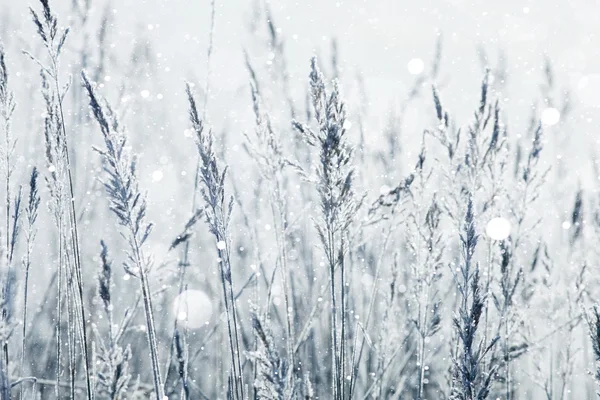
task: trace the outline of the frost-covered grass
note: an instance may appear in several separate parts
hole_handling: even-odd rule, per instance
[[[123,60],[113,10],[93,0],[74,2],[57,13],[53,3],[42,0],[32,6],[29,35],[22,43],[0,28],[10,45],[0,48],[0,157],[3,202],[1,238],[0,398],[183,399],[593,399],[600,381],[600,319],[597,307],[600,210],[596,189],[598,172],[595,148],[584,154],[569,154],[579,137],[577,107],[586,108],[561,85],[561,69],[540,56],[538,72],[539,90],[529,101],[514,85],[509,91],[510,63],[503,55],[493,63],[480,48],[481,66],[459,95],[474,99],[470,109],[457,111],[447,82],[453,75],[452,55],[440,34],[429,61],[411,59],[407,68],[414,77],[400,103],[392,106],[382,130],[374,122],[389,105],[369,96],[369,74],[349,74],[340,53],[353,50],[337,39],[317,56],[307,53],[304,76],[292,75],[287,38],[278,27],[276,13],[262,1],[248,7],[253,17],[247,47],[240,48],[244,106],[231,100],[227,112],[245,123],[241,132],[210,116],[215,86],[212,60],[219,16],[215,2],[208,2],[206,64],[201,75],[168,88],[174,104],[164,101],[160,90],[149,91],[158,67],[151,41],[138,40],[128,61]],[[405,123],[408,118],[424,122],[418,129]],[[185,133],[176,132],[174,120],[186,125]]]

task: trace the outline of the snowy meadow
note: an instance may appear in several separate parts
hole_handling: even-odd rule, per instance
[[[406,399],[429,400],[593,399],[600,396],[600,259],[599,126],[600,60],[596,29],[600,6],[591,2],[509,2],[488,7],[459,0],[416,2],[381,0],[316,1],[124,0],[32,0],[31,5],[12,0],[0,0],[0,252],[0,399],[273,399]]]

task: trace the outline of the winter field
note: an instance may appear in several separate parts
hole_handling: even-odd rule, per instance
[[[600,255],[599,143],[600,89],[599,3],[591,1],[468,2],[463,0],[409,1],[123,0],[0,0],[0,353],[0,399],[233,399],[329,399],[592,400],[600,390]]]

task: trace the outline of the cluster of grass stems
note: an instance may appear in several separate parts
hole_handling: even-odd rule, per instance
[[[369,110],[362,76],[354,82],[340,69],[339,44],[333,40],[329,58],[308,57],[305,80],[290,75],[285,39],[269,6],[256,5],[251,30],[255,49],[243,51],[252,123],[242,135],[216,132],[208,118],[216,4],[211,1],[206,74],[203,84],[183,83],[176,91],[189,105],[175,117],[186,117],[196,146],[190,155],[184,140],[175,138],[176,153],[190,156],[192,183],[178,192],[189,194],[176,199],[180,212],[161,220],[161,208],[144,189],[142,146],[154,133],[126,111],[132,82],[117,88],[103,78],[114,65],[107,41],[112,27],[108,10],[97,27],[90,17],[91,1],[73,1],[72,29],[63,26],[48,0],[30,9],[37,42],[21,54],[40,77],[32,107],[42,107],[30,128],[31,153],[26,164],[20,156],[20,77],[10,74],[7,51],[0,44],[0,160],[5,208],[1,233],[0,399],[273,399],[453,399],[467,400],[544,398],[548,399],[595,398],[594,379],[600,386],[600,315],[594,303],[598,298],[595,243],[600,237],[600,205],[592,193],[570,184],[568,166],[551,162],[563,141],[572,101],[558,86],[548,59],[543,67],[540,107],[535,106],[528,126],[511,125],[504,109],[508,75],[503,56],[495,66],[482,54],[481,82],[471,82],[477,100],[467,121],[457,121],[444,99],[442,41],[438,40],[429,69],[418,76],[381,135],[368,127]],[[408,109],[422,103],[428,125],[419,132],[405,132],[403,122]],[[171,304],[192,289],[204,291],[213,304]],[[540,123],[540,109],[559,108],[560,124],[550,127]],[[566,218],[558,223],[542,211],[550,201]],[[359,86],[357,104],[346,99],[342,83]],[[511,226],[505,236],[487,230],[496,218]],[[163,260],[154,258],[163,236],[155,228],[171,237]],[[212,307],[212,315],[198,327],[189,322]],[[138,49],[129,73],[144,69],[140,54]],[[223,144],[227,139],[241,144],[242,156]],[[549,179],[567,189],[567,193],[553,191]],[[367,140],[370,134],[384,138],[375,146]],[[268,51],[268,67],[255,61]],[[302,84],[304,98],[290,88]],[[412,144],[418,144],[416,153],[404,150]]]

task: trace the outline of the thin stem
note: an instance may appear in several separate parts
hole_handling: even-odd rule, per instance
[[[208,92],[210,88],[210,77],[211,73],[210,64],[213,48],[213,43],[215,20],[215,0],[211,0],[211,23],[209,33],[209,44],[207,54],[205,88],[205,99],[203,109],[203,119],[206,119],[208,100]],[[190,245],[189,239],[184,246],[182,261],[180,264],[180,271],[178,291],[178,295],[181,295],[183,288],[183,283],[185,279],[185,273],[190,263],[189,259]],[[194,185],[192,197],[192,206],[191,210],[192,214],[197,210],[197,199],[201,161],[200,155],[197,155],[194,180]],[[169,376],[171,360],[172,360],[173,354],[175,336],[175,332],[177,328],[177,316],[174,323],[173,334],[170,349],[169,357],[167,362],[166,375],[164,384],[166,385]]]
[[[511,381],[510,360],[508,337],[509,338],[508,316],[504,316],[505,322],[504,320],[505,330],[505,348],[506,370],[505,395],[506,400],[511,400]]]
[[[485,309],[485,314],[483,336],[483,343],[487,343],[489,313],[488,298],[490,295],[491,273],[492,264],[493,260],[492,253],[492,249],[491,238],[488,241],[488,255],[486,275],[486,288]],[[482,361],[483,366],[483,370],[486,370],[486,357]]]
[[[238,378],[237,380],[238,373],[235,352],[236,346],[233,341],[231,323],[231,313],[229,304],[228,293],[226,286],[226,280],[223,265],[220,269],[221,276],[221,280],[226,312],[227,318],[228,331],[228,335],[231,352],[231,358],[233,373],[236,378],[234,381],[234,385],[236,396],[239,396],[238,387]],[[219,257],[221,260],[221,252],[219,249]]]
[[[153,309],[151,299],[151,291],[146,273],[146,269],[143,263],[143,255],[140,248],[135,230],[130,219],[129,226],[131,234],[136,265],[138,269],[140,278],[145,312],[147,331],[147,336],[149,344],[153,373],[153,380],[156,397],[157,400],[164,400],[164,388],[161,377],[158,354],[158,350],[153,313]]]
[[[20,374],[23,375],[24,369],[24,364],[26,344],[27,319],[28,297],[29,274],[31,263],[31,238],[29,234],[27,236],[27,250],[25,264],[25,279],[23,293],[24,297],[23,316],[22,339],[22,347],[20,367]],[[20,399],[24,398],[23,397],[23,388],[24,387],[20,386]]]
[[[74,201],[75,201],[74,190],[68,144],[63,110],[62,99],[58,78],[58,70],[57,59],[53,59],[55,89],[57,94],[62,131],[64,142],[64,149],[68,178],[70,200],[69,198],[71,242],[72,241],[75,265],[75,273],[78,292],[81,317],[81,327],[82,345],[86,378],[87,398],[92,400],[92,392],[90,374],[87,332],[83,294],[82,270],[80,256],[80,251],[78,235],[77,219]]]
[[[75,399],[75,364],[74,334],[72,326],[74,325],[73,318],[74,313],[72,309],[73,307],[73,298],[74,294],[73,290],[72,271],[68,271],[69,269],[67,265],[66,277],[67,285],[67,294],[66,298],[67,312],[67,345],[69,361],[69,391],[71,400]],[[68,259],[67,264],[69,264]]]
[[[58,273],[57,302],[56,341],[56,377],[55,394],[57,400],[60,398],[59,394],[61,370],[61,360],[62,356],[61,352],[62,346],[61,331],[62,304],[63,278],[63,239],[62,230],[63,226],[62,217],[62,212],[58,219],[59,234]]]
[[[235,383],[236,393],[239,391],[239,399],[243,399],[243,386],[242,365],[240,355],[239,336],[238,329],[237,314],[231,274],[230,249],[225,238],[220,238],[221,241],[226,243],[226,247],[224,250],[218,249],[219,260],[222,260],[221,269],[222,282],[225,300],[225,303],[228,315],[228,325],[232,355],[234,366]],[[224,267],[226,267],[230,274],[228,279],[225,278]],[[231,321],[233,324],[233,332],[235,339],[235,343],[232,339],[231,334]],[[221,214],[222,221],[224,221],[224,215]],[[236,361],[237,363],[237,375],[236,372]],[[231,311],[229,311],[229,307],[231,307]],[[233,359],[235,353],[235,361]]]
[[[11,196],[10,177],[11,173],[10,158],[11,151],[10,146],[10,135],[8,118],[5,122],[5,186],[6,192],[5,203],[6,207],[5,226],[6,246],[5,250],[6,254],[6,259],[7,273],[3,291],[3,303],[2,316],[4,323],[9,324],[8,320],[10,317],[6,305],[10,300],[8,298],[10,289],[9,285],[14,284],[11,282],[12,268],[11,262],[12,258],[10,224]],[[2,397],[6,396],[10,397],[10,391],[8,379],[8,371],[9,359],[8,344],[7,340],[3,340],[2,346],[3,358]]]
[[[341,393],[339,372],[339,365],[340,361],[338,355],[337,330],[337,308],[336,299],[335,276],[335,271],[336,267],[334,249],[335,249],[333,228],[327,226],[327,256],[329,260],[329,267],[331,291],[331,318],[332,356],[332,361],[333,383],[332,387],[333,391],[333,399],[338,399]]]
[[[276,190],[275,200],[276,205],[272,207],[273,216],[276,227],[276,240],[278,245],[280,262],[282,268],[281,273],[284,292],[284,301],[286,310],[287,334],[287,344],[288,362],[290,367],[288,371],[288,384],[292,384],[295,365],[294,349],[293,348],[295,339],[294,324],[294,319],[293,308],[290,301],[291,293],[289,283],[290,275],[287,263],[287,253],[285,239],[286,225],[285,218],[285,208],[282,197],[279,179],[277,179],[275,190]]]

